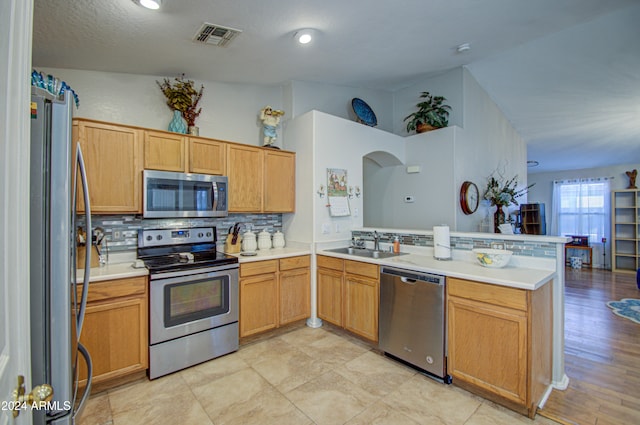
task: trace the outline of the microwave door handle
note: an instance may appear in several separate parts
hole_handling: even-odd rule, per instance
[[[79,168],[83,186],[83,195],[85,206],[85,212],[87,232],[86,252],[83,285],[82,296],[80,302],[80,308],[76,318],[77,322],[76,333],[78,341],[80,340],[85,313],[88,293],[90,275],[91,257],[92,251],[91,247],[92,243],[92,234],[91,211],[88,184],[86,174],[85,165],[80,145],[80,143],[77,143],[77,154],[76,161]]]
[[[217,184],[216,182],[212,182],[213,200],[213,211],[216,211],[218,206],[219,195],[218,192]]]

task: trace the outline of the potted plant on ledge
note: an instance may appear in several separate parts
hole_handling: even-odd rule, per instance
[[[422,92],[420,97],[426,99],[417,104],[418,110],[404,118],[403,122],[409,120],[406,128],[408,132],[414,131],[420,133],[448,126],[448,118],[451,107],[443,103],[446,99],[442,96],[433,96],[428,92]]]

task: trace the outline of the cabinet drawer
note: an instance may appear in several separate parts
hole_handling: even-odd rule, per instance
[[[283,271],[293,269],[302,268],[306,268],[310,266],[310,257],[307,255],[303,256],[293,257],[288,258],[284,258],[280,259],[280,270]]]
[[[454,278],[447,278],[447,289],[449,295],[478,301],[521,310],[527,310],[527,291],[522,289],[512,288]]]
[[[345,272],[351,274],[355,274],[368,277],[375,279],[379,279],[379,270],[377,265],[357,261],[345,260]]]
[[[269,260],[265,261],[260,261],[254,262],[244,263],[240,265],[240,276],[244,277],[277,272],[278,266],[278,260]]]
[[[317,266],[331,269],[341,271],[343,271],[344,260],[337,258],[318,255],[317,258]]]
[[[141,276],[141,277],[121,279],[97,282],[90,283],[87,299],[87,302],[94,302],[117,298],[123,297],[144,295],[146,291],[147,276]],[[81,298],[82,288],[82,284],[78,288],[78,298]]]

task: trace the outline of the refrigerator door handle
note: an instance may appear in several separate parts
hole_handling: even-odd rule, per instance
[[[87,349],[79,342],[77,346],[79,352],[84,359],[87,367],[87,383],[83,393],[82,398],[78,404],[76,409],[73,414],[73,423],[76,423],[76,419],[80,417],[86,405],[86,402],[90,395],[91,390],[93,373],[92,372],[92,362],[91,357]],[[74,400],[77,400],[77,398],[74,394]],[[76,370],[78,369],[78,365],[76,365]],[[77,392],[77,386],[76,389]]]
[[[82,294],[80,302],[80,307],[76,319],[77,322],[76,329],[77,340],[79,344],[85,314],[87,299],[89,285],[92,249],[91,248],[92,238],[88,236],[86,244],[86,252],[83,285]],[[88,184],[86,174],[85,165],[80,144],[78,141],[76,148],[76,166],[79,167],[83,188],[83,196],[85,207],[85,219],[87,230],[87,236],[92,233],[91,213]],[[74,182],[74,194],[78,183]],[[74,202],[74,209],[76,208]]]

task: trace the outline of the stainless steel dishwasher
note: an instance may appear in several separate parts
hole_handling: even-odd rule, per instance
[[[383,267],[380,276],[379,346],[381,351],[425,371],[442,382],[451,383],[451,377],[447,375],[446,364],[445,276],[389,267]]]

